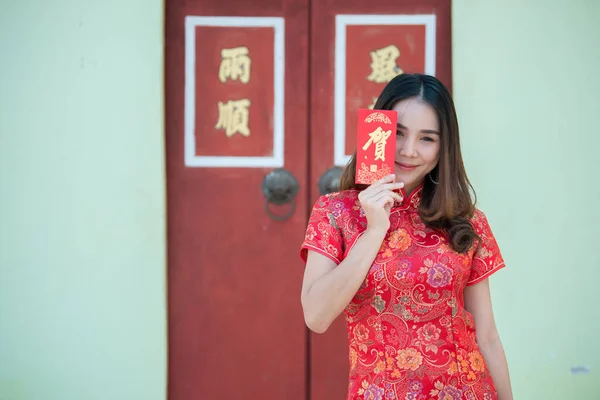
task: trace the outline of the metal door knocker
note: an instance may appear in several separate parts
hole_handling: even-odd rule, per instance
[[[326,171],[320,178],[318,184],[321,195],[330,194],[328,193],[336,192],[340,190],[340,182],[343,171],[343,168],[335,166]]]
[[[299,189],[299,185],[297,180],[290,172],[283,168],[278,168],[266,175],[262,184],[262,190],[265,197],[265,211],[270,218],[277,221],[282,221],[286,220],[294,213],[296,205],[295,197]],[[273,213],[270,208],[270,204],[281,205],[290,204],[290,208],[288,212],[282,215],[278,215]]]

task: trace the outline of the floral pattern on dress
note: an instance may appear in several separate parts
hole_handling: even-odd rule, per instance
[[[466,286],[480,282],[504,266],[504,261],[484,213],[477,208],[471,222],[480,239],[463,255],[452,250],[446,233],[426,227],[417,214],[422,192],[421,187],[392,208],[390,218],[391,226],[363,283],[344,311],[348,329],[350,366],[348,400],[458,400],[462,399],[483,400],[497,400],[496,390],[484,359],[476,342],[476,333],[472,315],[465,310],[463,293]],[[309,249],[318,252],[340,264],[366,228],[367,222],[358,200],[358,190],[349,190],[321,196],[313,207],[300,254],[305,261]]]

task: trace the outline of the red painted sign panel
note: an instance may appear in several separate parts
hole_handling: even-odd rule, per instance
[[[197,156],[250,156],[261,157],[273,155],[274,68],[274,27],[248,27],[196,26],[195,88],[195,139]]]
[[[426,25],[347,25],[346,30],[346,133],[346,155],[352,154],[355,148],[356,142],[352,133],[356,131],[356,109],[361,108],[372,108],[379,94],[384,87],[392,78],[400,73],[425,72]]]

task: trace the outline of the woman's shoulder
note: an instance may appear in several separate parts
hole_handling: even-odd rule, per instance
[[[351,243],[355,240],[360,229],[365,225],[364,215],[358,199],[359,190],[344,190],[319,196],[314,205],[309,220],[304,243],[301,252],[302,257],[306,262],[307,251],[311,249],[326,255],[339,264],[345,255],[345,251],[351,247]]]
[[[319,219],[326,219],[338,226],[344,226],[348,220],[357,220],[364,216],[358,197],[360,191],[353,189],[344,190],[321,195],[313,206],[312,217]]]
[[[485,218],[486,218],[485,214],[480,208],[476,207],[474,207],[473,212],[473,216],[472,214],[471,221],[474,222],[480,221]]]
[[[475,207],[473,214],[471,218],[471,224],[476,233],[480,235],[488,233],[491,229],[489,224],[488,219],[484,211],[479,208]]]
[[[359,205],[359,201],[358,196],[360,192],[355,189],[350,189],[346,190],[325,194],[320,196],[316,202],[315,207],[328,209],[332,211],[337,210],[342,210],[353,209]]]

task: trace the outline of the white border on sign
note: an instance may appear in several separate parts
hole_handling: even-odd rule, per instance
[[[264,167],[275,168],[284,166],[284,65],[285,61],[284,44],[284,17],[224,17],[202,16],[185,16],[185,104],[184,108],[185,116],[185,139],[184,150],[186,167]],[[195,30],[196,26],[240,27],[274,27],[274,99],[273,132],[273,155],[268,157],[240,156],[197,156],[195,152],[196,147],[195,132],[195,87],[196,39]]]
[[[354,14],[356,15],[336,15],[335,54],[334,109],[334,165],[343,167],[349,162],[351,155],[345,155],[346,131],[346,98],[346,26],[351,25],[425,25],[426,34],[425,47],[425,74],[435,75],[436,53],[436,16],[432,14],[394,15]]]

